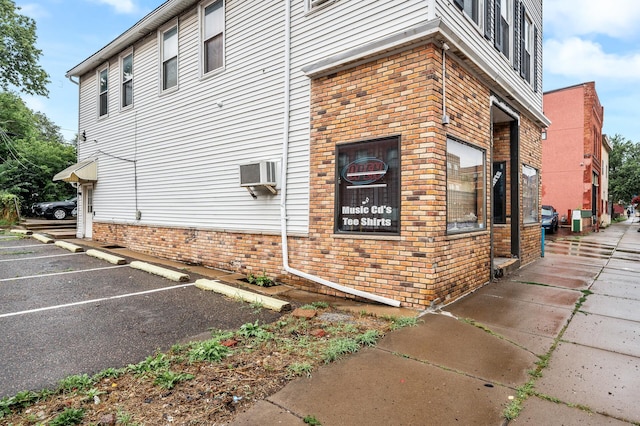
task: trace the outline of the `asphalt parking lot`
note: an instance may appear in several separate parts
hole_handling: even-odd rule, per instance
[[[176,343],[204,337],[212,329],[234,329],[249,321],[272,322],[281,315],[266,309],[257,310],[244,303],[198,289],[194,284],[198,276],[190,275],[190,282],[179,283],[124,265],[114,265],[81,252],[73,253],[52,244],[44,244],[32,238],[12,237],[0,234],[0,398],[25,390],[36,390],[55,387],[60,380],[71,374],[93,374],[109,367],[119,368],[140,361],[157,350],[166,350]]]

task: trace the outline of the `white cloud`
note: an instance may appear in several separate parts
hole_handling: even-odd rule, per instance
[[[600,44],[574,37],[563,40],[549,40],[544,43],[544,66],[547,72],[554,74],[575,77],[581,81],[594,80],[601,78],[610,78],[623,80],[627,82],[631,80],[640,80],[640,53],[636,52],[621,54],[614,54],[605,52]]]
[[[130,0],[95,0],[99,3],[108,5],[113,7],[117,13],[126,14],[132,14],[138,12],[138,7]]]
[[[640,3],[636,0],[610,0],[606,2],[599,0],[546,0],[544,5],[545,31],[553,33],[557,37],[568,37],[574,35],[601,34],[616,38],[624,39],[631,38],[640,32]]]

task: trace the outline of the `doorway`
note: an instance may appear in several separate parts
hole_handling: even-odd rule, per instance
[[[83,233],[83,238],[92,238],[93,211],[93,184],[82,185],[82,192],[83,196],[82,201],[83,209],[82,213]]]

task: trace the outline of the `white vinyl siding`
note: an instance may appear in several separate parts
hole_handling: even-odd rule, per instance
[[[256,201],[239,184],[238,165],[261,159],[281,162],[283,121],[284,23],[281,4],[273,2],[235,2],[235,7],[227,11],[228,26],[225,72],[212,79],[200,79],[200,26],[197,12],[180,17],[179,89],[169,97],[157,95],[159,51],[158,38],[147,39],[135,46],[135,114],[114,114],[107,120],[95,124],[95,113],[80,107],[80,128],[87,131],[88,140],[99,135],[100,150],[107,154],[99,154],[100,164],[94,198],[95,221],[189,227],[208,229],[278,233],[280,229],[280,196],[260,195]],[[307,182],[299,182],[307,177],[308,156],[302,164],[290,158],[289,180],[293,186],[306,188],[303,195],[289,192],[289,203],[293,203],[290,214],[289,231],[294,234],[307,233],[308,212]],[[98,150],[88,141],[79,143],[79,158]],[[95,88],[95,80],[82,78],[81,97]],[[141,214],[141,221],[136,221],[136,179],[137,183],[137,209]],[[291,146],[292,152],[300,151],[300,147]]]
[[[224,72],[215,72],[215,78],[204,78],[202,16],[196,4],[160,29],[157,37],[146,37],[134,45],[135,93],[135,114],[117,112],[99,120],[95,101],[99,96],[98,71],[91,71],[80,78],[80,133],[86,131],[88,141],[78,143],[78,159],[94,156],[99,158],[98,179],[94,194],[94,221],[246,232],[280,233],[280,192],[276,195],[261,194],[255,200],[239,184],[238,165],[259,160],[277,161],[280,175],[284,122],[284,2],[266,2],[226,0],[224,4]],[[310,80],[302,71],[303,67],[344,51],[424,23],[438,15],[470,46],[490,64],[492,75],[499,75],[514,91],[513,96],[523,98],[541,110],[541,93],[535,93],[482,34],[482,28],[463,16],[455,5],[444,0],[384,0],[332,1],[312,13],[307,13],[304,0],[292,0],[291,78],[287,202],[287,225],[289,234],[306,235],[309,226]],[[168,96],[158,96],[162,92],[163,32],[179,24],[179,51],[176,72],[179,89]],[[526,5],[534,22],[541,22],[541,11]],[[113,96],[107,101],[110,111],[118,111],[119,97]],[[122,71],[112,64],[112,81],[119,81]],[[439,10],[427,9],[435,3]],[[140,211],[140,221],[136,220],[136,210]],[[111,63],[117,64],[117,54]]]
[[[522,78],[519,71],[512,60],[507,61],[502,53],[494,45],[494,29],[492,20],[487,27],[487,18],[485,17],[485,27],[481,30],[467,19],[459,19],[461,12],[458,7],[446,0],[436,0],[437,14],[443,17],[447,24],[476,55],[484,60],[489,68],[482,70],[493,75],[498,75],[511,96],[539,111],[542,111],[542,94],[539,89],[542,85],[542,44],[541,37],[535,37],[536,29],[535,27],[531,61],[531,84]],[[541,6],[536,0],[526,0],[520,2],[535,25],[542,25],[542,11]],[[495,3],[503,0],[486,0],[484,4],[493,10],[489,10],[489,17],[493,18]],[[491,29],[491,34],[486,34],[487,29]],[[510,2],[510,9],[514,7],[513,2]],[[488,9],[484,9],[481,14],[485,13]],[[511,38],[514,30],[510,30]]]

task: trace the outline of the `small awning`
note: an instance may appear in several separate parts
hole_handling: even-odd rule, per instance
[[[93,182],[97,181],[97,163],[95,159],[89,159],[77,163],[56,174],[53,178],[53,182],[60,180],[68,182]]]

